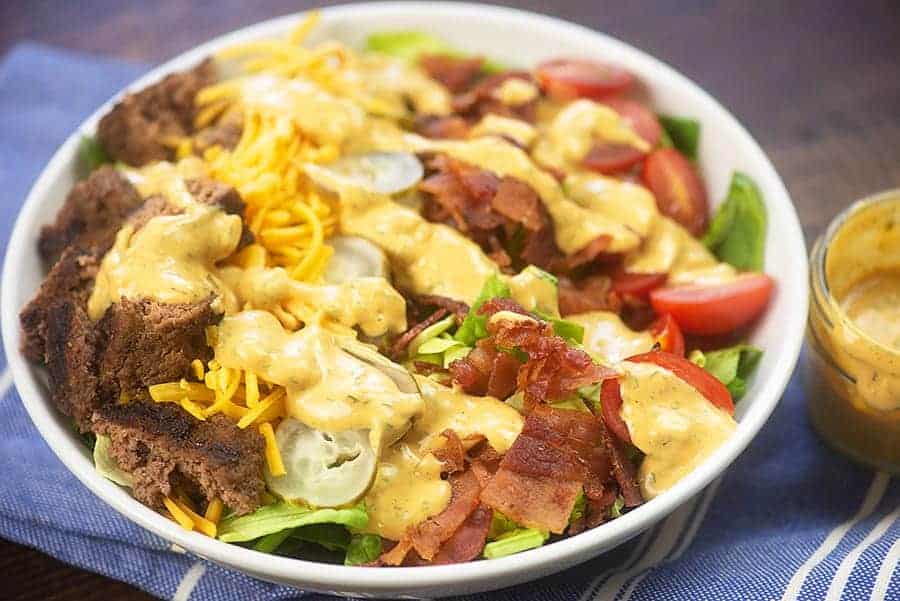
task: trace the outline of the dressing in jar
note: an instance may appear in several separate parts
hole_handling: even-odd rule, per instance
[[[822,436],[834,446],[860,461],[891,472],[900,472],[900,190],[893,190],[857,202],[835,218],[823,236],[816,242],[811,255],[811,291],[807,362],[804,371],[808,395],[808,409],[813,424]]]

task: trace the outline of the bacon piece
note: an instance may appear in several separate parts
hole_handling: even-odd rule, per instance
[[[445,308],[456,317],[458,323],[462,323],[469,311],[469,307],[466,303],[438,295],[418,295],[412,300],[417,304],[427,307]]]
[[[477,478],[470,469],[464,472],[453,474],[449,477],[452,492],[449,504],[440,514],[430,517],[420,524],[412,527],[408,535],[414,549],[423,559],[431,560],[437,552],[443,542],[449,539],[469,516],[478,507],[481,488]]]
[[[567,272],[573,271],[590,263],[603,258],[609,259],[608,255],[605,256],[605,252],[608,248],[613,239],[607,235],[601,235],[575,253],[566,257],[560,264],[560,268]]]
[[[461,93],[470,88],[482,73],[484,59],[480,57],[463,58],[442,54],[426,54],[419,57],[419,64],[429,76],[442,84],[453,94]]]
[[[604,442],[609,454],[612,473],[621,491],[626,507],[634,507],[642,504],[644,500],[636,476],[636,466],[628,457],[619,441],[607,433]]]
[[[479,505],[466,519],[463,523],[453,534],[449,539],[445,541],[431,561],[433,565],[456,563],[470,561],[478,557],[483,551],[492,520],[493,515],[491,510],[483,505]]]
[[[618,495],[618,489],[614,487],[607,489],[601,496],[595,499],[588,498],[586,504],[585,524],[589,528],[593,528],[603,523],[609,519],[609,511],[615,502]]]
[[[414,131],[425,137],[435,139],[464,139],[468,137],[470,125],[464,118],[457,116],[420,115],[414,121],[413,127]]]
[[[438,309],[427,318],[410,328],[399,337],[394,343],[391,348],[391,356],[395,358],[402,357],[410,343],[423,331],[448,315],[450,313],[445,309]]]
[[[540,406],[527,416],[522,432],[502,460],[498,471],[482,492],[482,502],[524,525],[562,533],[566,527],[577,497],[585,482],[594,481],[601,483],[609,478],[609,468],[605,458],[602,423],[592,414]]]
[[[567,278],[559,278],[559,307],[561,315],[565,317],[569,315],[601,310],[617,312],[621,307],[621,301],[617,295],[613,293],[609,276],[595,275],[581,280],[577,284]]]
[[[547,530],[559,534],[564,531],[582,484],[577,481],[523,475],[501,467],[482,492],[482,503],[500,512],[523,526]]]
[[[536,316],[522,307],[518,302],[510,298],[500,297],[495,297],[488,300],[482,304],[477,313],[480,315],[489,317],[499,312],[504,311],[511,312],[526,316],[531,318],[537,320]]]
[[[452,105],[454,112],[473,122],[488,114],[492,114],[519,119],[528,122],[534,122],[536,115],[537,98],[523,104],[515,106],[510,106],[503,103],[494,96],[494,92],[506,81],[510,79],[520,79],[528,82],[535,83],[530,73],[523,71],[506,71],[506,72],[494,74],[484,78],[473,88],[453,98]]]
[[[534,232],[545,226],[545,218],[541,211],[541,202],[539,197],[532,187],[519,180],[509,177],[504,177],[497,188],[496,192],[490,200],[491,206],[495,211],[509,220],[520,224],[527,230]]]
[[[445,440],[445,445],[433,451],[433,455],[443,464],[443,471],[446,473],[462,472],[465,468],[466,457],[462,442],[454,430],[450,429],[446,429],[440,434]]]

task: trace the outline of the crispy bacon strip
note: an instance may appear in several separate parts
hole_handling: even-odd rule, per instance
[[[434,450],[433,454],[443,465],[443,471],[447,473],[459,472],[465,470],[466,458],[465,450],[461,440],[454,430],[450,429],[446,429],[440,434],[445,440],[444,446]]]
[[[456,94],[463,92],[470,88],[478,78],[482,72],[484,61],[482,57],[461,58],[443,54],[428,54],[419,57],[419,64],[431,78],[436,80],[445,86],[451,93]]]
[[[469,311],[469,307],[465,302],[459,301],[446,297],[438,295],[418,295],[412,300],[417,304],[424,307],[433,307],[446,309],[456,317],[458,323],[462,323]]]
[[[492,511],[484,505],[480,505],[472,512],[450,538],[443,543],[431,561],[433,565],[456,563],[470,561],[478,557],[483,551],[492,520]]]
[[[602,483],[609,478],[609,466],[605,459],[602,436],[602,424],[593,414],[538,406],[527,416],[523,430],[502,460],[498,471],[482,492],[482,502],[524,525],[560,533],[564,532],[578,494],[587,481]]]

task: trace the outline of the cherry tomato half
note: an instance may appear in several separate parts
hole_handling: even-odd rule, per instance
[[[750,323],[760,316],[767,306],[774,288],[774,281],[766,274],[745,274],[730,282],[716,285],[690,285],[655,289],[650,294],[650,301],[653,308],[660,315],[669,314],[673,317],[683,331],[690,334],[705,335],[726,334]]]
[[[730,414],[734,414],[734,404],[728,389],[717,379],[711,374],[685,358],[671,353],[660,351],[653,351],[627,358],[631,362],[653,363],[671,372],[694,388],[714,405],[726,411]]]
[[[626,442],[631,443],[631,438],[626,424],[621,416],[622,399],[620,393],[620,385],[617,378],[605,379],[601,384],[600,396],[602,417],[608,429],[617,437]]]
[[[633,131],[646,141],[652,147],[657,147],[662,137],[663,129],[655,113],[637,101],[619,98],[609,98],[602,102],[617,112]]]
[[[536,71],[536,77],[542,88],[551,96],[563,99],[583,98],[600,99],[624,91],[633,85],[635,78],[630,72],[618,67],[595,61],[583,59],[555,59],[540,64]]]
[[[607,143],[599,142],[594,144],[582,160],[582,164],[588,169],[604,174],[609,175],[629,170],[643,160],[647,154],[636,148],[627,144]]]
[[[642,178],[644,183],[654,195],[660,212],[673,219],[691,232],[695,236],[702,235],[706,228],[708,217],[708,202],[705,187],[694,165],[675,148],[661,148],[650,153],[643,165]]]
[[[669,314],[665,314],[660,317],[651,325],[650,330],[651,334],[655,337],[660,346],[661,350],[680,356],[685,356],[685,340],[680,328],[674,318]]]

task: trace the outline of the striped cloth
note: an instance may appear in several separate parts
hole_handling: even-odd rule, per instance
[[[804,392],[795,379],[763,432],[723,477],[651,530],[621,548],[565,572],[533,583],[467,599],[534,600],[737,600],[900,599],[900,507],[900,481],[859,467],[829,450],[810,430],[804,411]],[[0,357],[0,536],[37,548],[71,564],[127,582],[161,598],[185,600],[318,598],[323,597],[250,579],[171,548],[168,543],[130,523],[93,496],[71,476],[43,442],[26,415]],[[25,44],[14,49],[0,66],[0,188],[6,196],[0,207],[0,239],[4,247],[18,207],[39,171],[68,133],[108,96],[146,69],[142,67]]]

